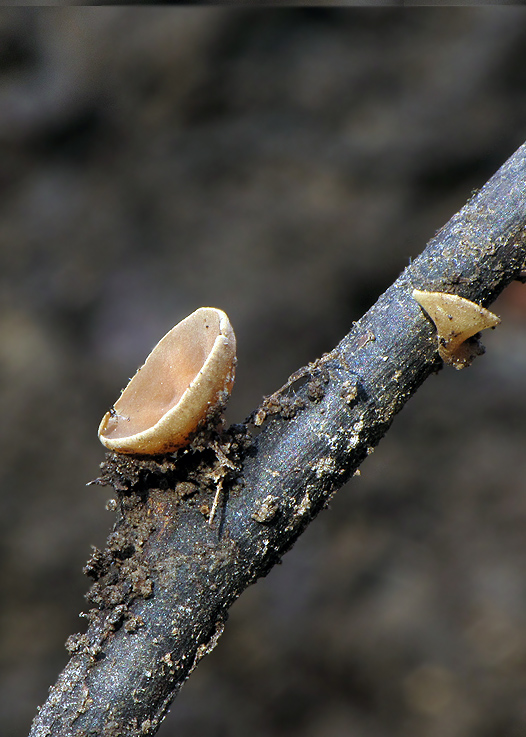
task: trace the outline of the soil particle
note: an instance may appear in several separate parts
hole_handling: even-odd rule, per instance
[[[321,401],[325,395],[325,388],[322,382],[318,379],[314,379],[308,383],[307,388],[307,396],[310,401],[317,403]]]
[[[260,406],[252,416],[252,421],[255,426],[260,426],[269,417],[275,415],[279,415],[284,419],[291,419],[296,416],[297,412],[306,407],[306,402],[299,397],[295,398],[284,396],[273,395],[265,398]]]
[[[358,395],[358,385],[353,381],[344,381],[341,387],[340,395],[346,404],[351,406]]]
[[[96,547],[92,545],[92,554],[83,569],[83,573],[89,577],[93,578],[96,582],[98,580],[107,573],[111,565],[111,559],[107,554]]]
[[[274,520],[280,508],[280,503],[279,498],[271,495],[268,495],[251,516],[253,520],[262,524],[268,524]]]
[[[128,617],[124,625],[125,631],[131,634],[135,632],[141,627],[145,624],[144,620],[141,615],[136,615],[131,614]]]
[[[67,639],[65,645],[67,651],[71,655],[80,651],[85,651],[89,646],[89,639],[86,634],[75,633],[77,634],[70,635]]]
[[[189,481],[184,481],[177,483],[175,488],[176,494],[181,498],[186,498],[191,496],[197,493],[198,489],[197,485]]]

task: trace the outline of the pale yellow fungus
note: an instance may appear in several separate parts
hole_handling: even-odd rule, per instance
[[[418,290],[414,290],[412,296],[421,306],[425,310],[436,326],[438,337],[438,352],[443,361],[457,369],[461,369],[471,364],[474,357],[482,353],[483,349],[473,337],[479,332],[488,328],[494,327],[500,323],[500,318],[483,307],[457,295],[439,292],[430,292]]]
[[[193,434],[226,402],[234,381],[236,357],[236,342],[234,332],[226,314],[219,309],[204,307],[198,309],[171,329],[155,347],[124,390],[112,409],[104,415],[99,427],[99,439],[109,449],[121,453],[151,455],[173,451],[189,443]]]

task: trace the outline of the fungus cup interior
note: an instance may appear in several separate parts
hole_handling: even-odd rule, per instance
[[[111,411],[106,414],[99,429],[99,436],[104,444],[148,432],[176,408],[186,394],[191,392],[196,385],[202,396],[194,398],[192,402],[192,412],[196,415],[194,425],[204,418],[212,400],[218,397],[222,389],[230,389],[233,381],[233,365],[235,353],[235,338],[227,316],[220,310],[213,308],[199,308],[169,331],[155,347],[124,390]],[[188,433],[188,427],[181,427],[181,434]],[[229,346],[228,355],[224,357],[225,346]]]

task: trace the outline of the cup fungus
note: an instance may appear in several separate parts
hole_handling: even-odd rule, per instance
[[[412,295],[433,321],[436,327],[438,335],[438,352],[444,362],[459,369],[469,366],[474,358],[483,352],[483,348],[479,345],[474,336],[483,329],[494,327],[500,323],[500,319],[496,315],[479,305],[457,295],[439,292],[430,292],[418,290],[414,290]]]
[[[130,381],[111,410],[104,415],[99,427],[99,440],[109,449],[120,453],[150,455],[173,451],[188,444],[193,434],[210,418],[221,410],[229,396],[234,380],[236,357],[236,342],[234,332],[226,314],[219,309],[202,307],[177,324],[158,343]]]

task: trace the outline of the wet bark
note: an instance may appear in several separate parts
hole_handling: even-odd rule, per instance
[[[92,602],[87,633],[68,639],[71,659],[32,724],[31,737],[77,737],[91,735],[154,735],[173,699],[201,657],[214,647],[225,623],[229,606],[249,584],[268,572],[383,437],[395,415],[426,378],[440,367],[435,327],[411,296],[413,288],[457,294],[487,307],[510,281],[521,277],[526,259],[526,144],[519,149],[475,197],[439,231],[419,258],[413,261],[333,351],[300,371],[291,383],[264,402],[247,421],[218,434],[212,430],[202,433],[191,446],[172,455],[144,460],[109,453],[98,481],[115,486],[117,519],[105,551],[94,550],[85,570],[95,581],[87,598]],[[208,522],[212,498],[220,485],[220,502],[212,524]]]

